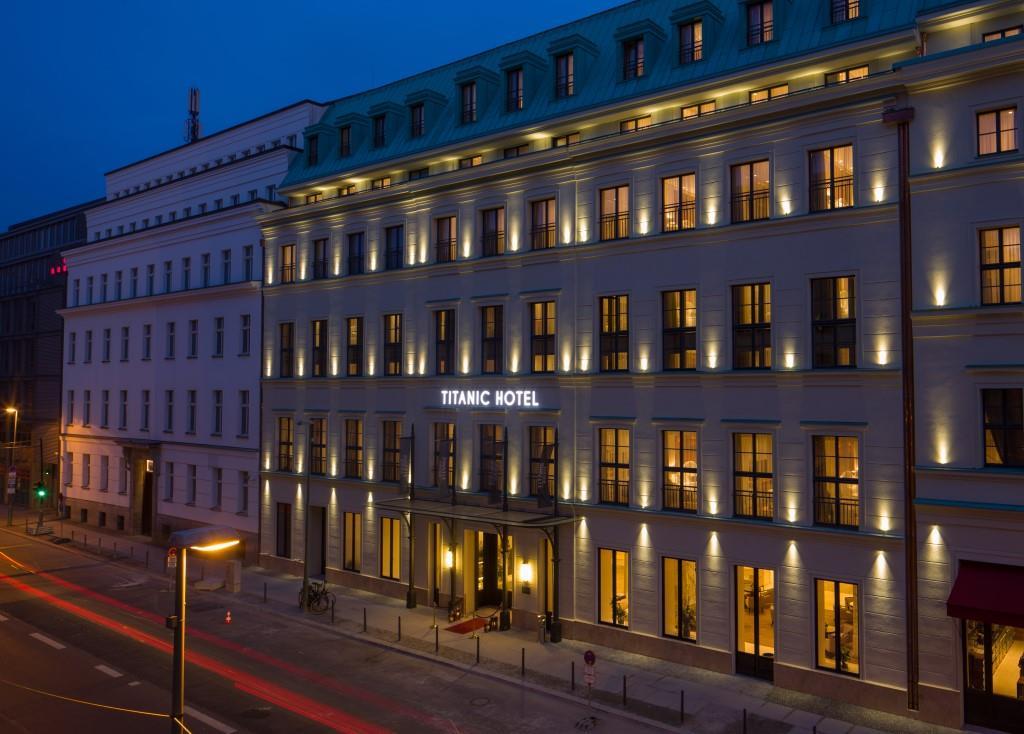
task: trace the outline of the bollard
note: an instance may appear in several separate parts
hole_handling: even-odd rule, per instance
[[[435,654],[439,653],[439,627],[435,625],[434,629],[435,633]]]
[[[363,632],[366,633],[367,631],[367,612],[365,607],[364,606],[363,613]]]
[[[476,663],[479,664],[480,660],[480,639],[479,634],[477,634],[476,641]]]
[[[570,690],[573,691],[575,690],[575,660],[571,661],[571,665],[570,684],[571,682]]]
[[[263,597],[263,603],[266,604],[267,602],[267,584],[268,583],[264,582]]]
[[[628,704],[627,697],[627,679],[624,673],[622,681],[622,703],[625,708]]]
[[[684,721],[685,713],[685,690],[681,689],[680,692],[679,722],[682,725]]]
[[[521,677],[525,677],[525,646],[521,650]]]
[[[742,730],[743,734],[747,734],[747,711],[745,707],[742,712]]]
[[[398,639],[399,643],[401,640],[401,617],[399,614],[397,623]]]
[[[331,624],[334,625],[335,623],[335,602],[336,601],[332,600],[331,605]]]

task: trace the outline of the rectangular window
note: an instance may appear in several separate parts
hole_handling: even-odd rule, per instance
[[[142,390],[140,421],[140,431],[149,431],[150,403],[150,390]]]
[[[621,121],[619,127],[619,132],[624,134],[639,131],[650,127],[653,119],[648,115]]]
[[[623,80],[629,80],[644,77],[645,68],[644,39],[641,37],[622,42],[623,68]]]
[[[172,503],[174,495],[174,462],[165,462],[164,479],[164,500]]]
[[[789,88],[788,83],[750,91],[748,98],[750,104],[756,104],[787,96],[789,92]]]
[[[574,132],[552,137],[552,148],[569,147],[579,144],[581,141],[581,133],[577,132]]]
[[[501,374],[503,370],[503,306],[499,305],[481,306],[481,373],[486,374]]]
[[[695,513],[698,509],[698,468],[697,435],[695,431],[666,430],[662,432],[662,459],[663,509]]]
[[[815,524],[857,529],[859,525],[859,450],[857,437],[844,436],[813,436],[814,472]]]
[[[139,270],[137,266],[130,269],[130,297],[134,298],[138,296],[138,280]]]
[[[663,617],[662,634],[667,637],[695,642],[697,637],[697,598],[696,561],[665,557],[662,560],[662,573]]]
[[[382,424],[382,454],[381,458],[382,476],[382,481],[397,482],[401,479],[400,475],[401,453],[401,429],[402,425],[400,421],[384,420]]]
[[[182,260],[182,275],[181,284],[182,290],[188,290],[191,286],[191,257],[184,257]]]
[[[373,133],[373,144],[375,148],[380,148],[386,146],[386,115],[381,114],[372,117]]]
[[[120,359],[123,363],[129,361],[130,347],[130,331],[129,327],[125,326],[121,328],[121,344]]]
[[[278,557],[287,558],[291,558],[291,504],[279,502],[276,505],[276,541],[275,552]]]
[[[253,266],[254,262],[253,247],[252,245],[246,245],[243,250],[244,256],[244,278],[247,282],[253,280],[254,274]]]
[[[381,521],[380,552],[380,559],[381,577],[399,581],[401,573],[401,519],[384,517]]]
[[[531,250],[546,249],[555,246],[557,237],[556,226],[556,202],[554,198],[531,202]]]
[[[388,314],[383,317],[384,336],[382,360],[384,369],[383,374],[387,376],[400,376],[402,372],[402,314]]]
[[[212,435],[220,436],[223,429],[223,390],[213,390],[213,426]]]
[[[120,390],[120,396],[119,409],[118,428],[124,431],[127,427],[128,403],[128,390]]]
[[[346,371],[348,376],[361,376],[363,372],[363,317],[349,317],[346,323]]]
[[[76,332],[70,332],[68,336],[68,364],[74,364],[76,360],[76,346],[77,336]]]
[[[294,426],[292,417],[278,417],[277,422],[277,467],[278,471],[289,472],[293,470],[294,447]]]
[[[866,78],[869,76],[869,69],[868,65],[857,66],[826,73],[825,78],[825,82],[826,86],[832,86],[846,83]]]
[[[809,157],[810,167],[810,211],[815,212],[854,206],[853,152],[851,144],[811,152]]]
[[[410,106],[410,137],[415,138],[422,137],[425,132],[424,103],[417,103]]]
[[[294,324],[289,322],[279,324],[279,376],[283,378],[289,378],[294,376],[295,359],[294,346]]]
[[[513,112],[522,110],[524,106],[524,73],[522,68],[520,68],[506,71],[506,111]]]
[[[440,375],[447,375],[454,374],[456,370],[455,361],[455,309],[438,310],[434,314],[435,340],[435,374]]]
[[[747,37],[749,46],[759,45],[773,40],[773,9],[771,0],[761,0],[756,2],[752,2],[747,5],[748,33]]]
[[[773,438],[771,434],[756,433],[737,433],[733,435],[734,443],[734,515],[738,517],[772,520],[774,515]]]
[[[361,513],[343,512],[343,570],[359,573],[361,568],[361,550],[362,546],[361,529]]]
[[[733,369],[770,369],[772,362],[771,327],[771,285],[767,283],[732,286],[733,314]]]
[[[92,338],[93,330],[85,330],[85,344],[84,363],[91,363],[92,359],[92,346],[93,342]]]
[[[460,91],[461,101],[461,122],[464,124],[474,123],[477,119],[477,86],[475,82],[470,82],[461,85]]]
[[[816,631],[817,667],[832,671],[855,676],[859,675],[859,598],[857,585],[839,581],[816,579]]]
[[[833,24],[845,22],[860,17],[860,0],[831,0],[831,19]]]
[[[101,415],[100,426],[104,428],[108,427],[109,421],[109,390],[101,390]]]
[[[671,232],[696,228],[695,175],[691,173],[675,176],[662,178],[662,228],[664,232]]]
[[[628,295],[600,297],[600,372],[629,371],[629,342]]]
[[[1019,25],[1011,27],[984,33],[982,37],[983,42],[989,42],[1019,35],[1024,31],[1024,26]]]
[[[549,499],[556,496],[557,438],[556,428],[552,426],[529,426],[530,455],[529,480],[528,494]]]
[[[433,423],[433,439],[432,474],[433,484],[444,489],[453,489],[455,485],[455,423]]]
[[[220,466],[213,469],[213,496],[211,502],[212,509],[220,510],[222,506],[223,496],[223,470]]]
[[[599,552],[599,623],[628,629],[629,623],[629,553],[625,551],[601,548]]]
[[[327,449],[328,427],[327,419],[323,417],[310,418],[310,463],[309,470],[312,475],[326,475],[327,467]]]
[[[322,279],[328,277],[328,265],[329,253],[328,240],[324,238],[313,240],[312,247],[313,269],[313,279]]]
[[[211,266],[210,253],[203,253],[201,263],[201,278],[203,287],[207,287],[210,285],[211,269],[210,271]]]
[[[363,432],[361,419],[345,419],[345,460],[344,469],[345,477],[357,479],[362,478],[363,456]]]
[[[311,333],[312,354],[311,365],[311,375],[314,377],[324,377],[328,375],[327,366],[328,350],[329,346],[328,341],[328,324],[327,320],[316,320],[311,323],[310,329]]]
[[[213,357],[223,357],[224,351],[224,317],[215,317],[214,322],[214,334]]]
[[[250,407],[250,390],[239,390],[239,437],[246,437],[249,433]]]
[[[400,225],[385,228],[385,270],[392,270],[403,268],[404,250],[404,227]]]
[[[408,180],[410,181],[422,179],[427,177],[430,175],[430,171],[429,167],[422,167],[424,168],[415,169],[408,171]]]
[[[339,128],[339,157],[346,157],[351,155],[351,130],[350,126],[343,126]]]
[[[440,263],[456,261],[457,255],[457,218],[452,215],[435,219],[435,241],[436,261]]]
[[[280,271],[280,281],[285,284],[295,282],[296,275],[295,248],[293,243],[288,245],[282,245],[280,251],[281,258]]]
[[[361,232],[357,232],[348,234],[348,256],[347,271],[349,275],[357,275],[364,273],[364,249],[365,233]]]
[[[530,340],[531,372],[536,373],[554,373],[556,365],[555,341],[556,319],[556,308],[555,301],[530,303]]]
[[[630,434],[628,429],[620,428],[601,428],[599,432],[600,448],[599,480],[600,484],[600,502],[607,504],[628,505],[630,497]]]
[[[229,248],[222,250],[222,269],[221,284],[228,284],[232,282],[232,252]]]
[[[197,392],[194,390],[187,390],[187,410],[186,433],[191,434],[195,434],[196,430],[197,416]]]
[[[812,317],[812,363],[814,368],[856,367],[856,343],[855,282],[854,276],[811,279]]]
[[[249,506],[249,497],[250,475],[248,471],[240,471],[238,474],[239,479],[238,484],[237,512],[241,515],[247,514]]]
[[[982,389],[982,396],[985,466],[1024,467],[1024,388]]]
[[[556,55],[555,62],[555,97],[562,98],[574,96],[575,92],[574,67],[574,55],[572,51]]]
[[[150,324],[143,324],[143,341],[142,360],[149,360],[151,356],[152,329]]]
[[[121,300],[123,296],[123,278],[122,271],[116,271],[115,276],[115,294],[114,296],[115,300]]]
[[[248,356],[250,352],[251,319],[251,315],[247,314],[243,314],[240,318],[240,347],[239,352],[240,356]]]
[[[65,421],[66,425],[72,425],[74,422],[75,398],[75,390],[67,390],[67,401]]]
[[[662,370],[673,370],[696,369],[697,363],[697,295],[695,289],[667,291],[662,293]]]
[[[768,219],[770,215],[770,193],[769,160],[760,161],[732,166],[731,171],[732,194],[731,205],[732,222],[736,223]]]
[[[482,155],[475,155],[459,159],[458,164],[458,169],[465,169],[478,166],[482,164]]]
[[[978,156],[1017,151],[1017,137],[1016,106],[977,114]]]
[[[149,264],[146,268],[146,296],[152,296],[155,292],[155,265]]]
[[[482,255],[485,257],[501,255],[505,252],[505,207],[498,207],[481,211]]]
[[[83,419],[82,426],[89,426],[91,423],[91,390],[84,390],[83,411]]]
[[[503,492],[505,464],[505,453],[506,447],[504,426],[496,424],[480,424],[480,465],[479,490],[494,495],[499,495]]]
[[[981,230],[979,235],[981,252],[980,257],[982,303],[986,305],[1020,303],[1022,299],[1021,285],[1022,281],[1020,228],[1016,226],[993,229]]]
[[[91,454],[83,454],[82,469],[81,486],[84,488],[89,488],[91,481]]]
[[[190,320],[189,325],[189,339],[188,358],[196,358],[198,355],[198,344],[199,340],[198,329],[198,320]]]
[[[165,432],[173,432],[174,428],[174,390],[165,390]]]
[[[111,331],[108,327],[103,330],[102,355],[102,362],[106,363],[110,361],[111,345]]]
[[[315,166],[318,162],[318,136],[314,134],[315,135],[309,135],[306,140],[306,157],[308,166]]]
[[[702,21],[698,19],[678,25],[679,43],[679,64],[685,64],[703,60],[703,34]]]
[[[604,241],[627,238],[630,236],[630,216],[629,185],[601,189],[599,197],[600,213],[600,239]]]

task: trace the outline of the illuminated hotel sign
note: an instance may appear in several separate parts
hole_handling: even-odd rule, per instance
[[[484,390],[441,390],[442,406],[451,407],[481,407],[514,408],[540,407],[535,390]]]

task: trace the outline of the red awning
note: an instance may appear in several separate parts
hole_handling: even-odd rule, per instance
[[[952,590],[947,602],[947,616],[1024,628],[1024,567],[1001,565],[962,560]]]

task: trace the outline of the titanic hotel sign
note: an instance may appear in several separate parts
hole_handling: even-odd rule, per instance
[[[466,390],[455,389],[451,390],[441,390],[441,405],[447,407],[540,408],[535,390],[504,390],[474,389]]]

